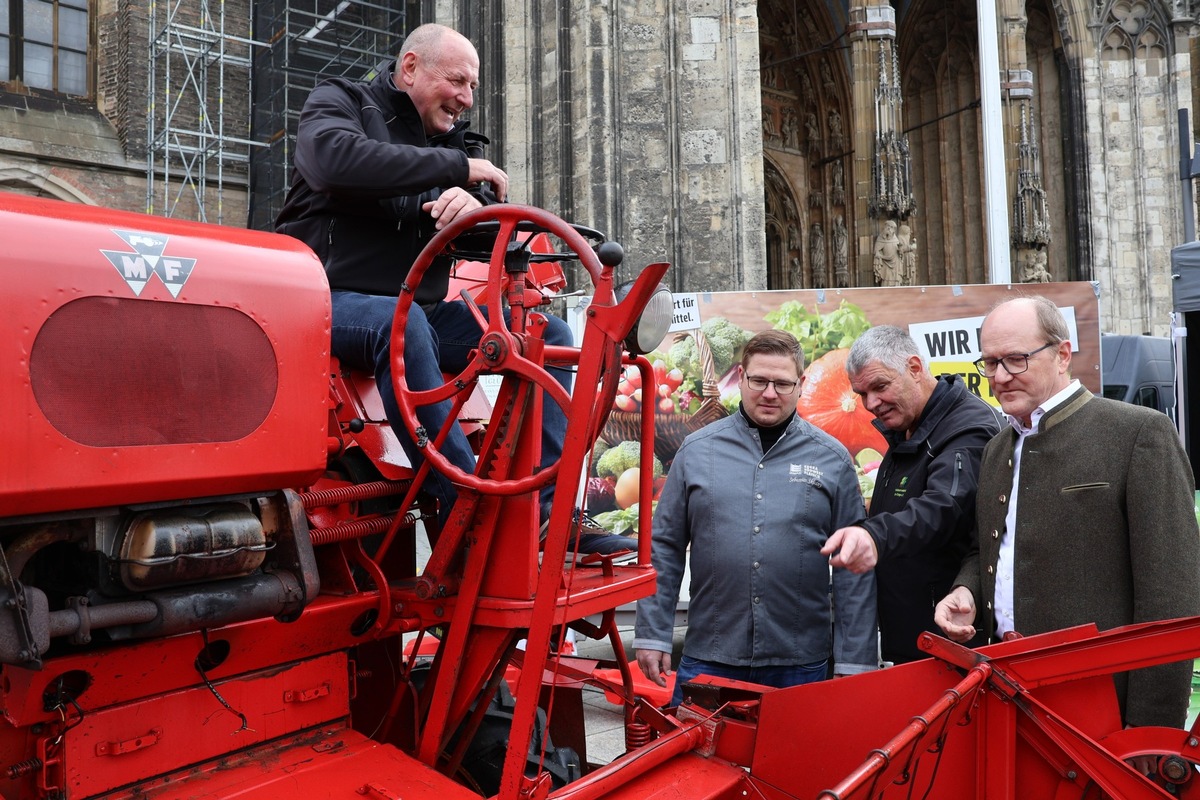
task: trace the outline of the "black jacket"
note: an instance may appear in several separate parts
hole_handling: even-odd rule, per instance
[[[468,146],[481,148],[486,138],[467,131],[467,121],[459,121],[450,132],[427,139],[420,116],[407,94],[394,88],[391,69],[383,69],[369,85],[335,77],[315,87],[304,104],[299,123],[292,184],[275,229],[308,243],[325,266],[331,289],[397,296],[406,273],[434,232],[434,220],[420,208],[450,186],[468,186]],[[442,257],[427,272],[416,293],[416,301],[423,303],[444,299],[451,262]],[[473,186],[471,192],[485,204],[496,200],[489,190]]]
[[[922,631],[940,632],[933,622],[933,606],[949,592],[967,550],[974,539],[976,490],[983,447],[1001,428],[1000,414],[966,389],[957,375],[940,376],[912,437],[886,429],[879,421],[874,422],[890,444],[879,468],[865,528],[872,534],[879,551],[879,562],[875,568],[883,659],[899,663],[927,657],[915,645]]]

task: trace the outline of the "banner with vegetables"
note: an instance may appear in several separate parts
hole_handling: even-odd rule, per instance
[[[1032,292],[1022,285],[964,285],[826,290],[676,294],[676,325],[655,351],[647,356],[653,364],[653,386],[643,386],[638,370],[627,368],[609,419],[594,453],[588,488],[588,509],[601,523],[619,533],[633,528],[637,517],[638,421],[643,410],[655,413],[655,490],[660,489],[676,450],[689,433],[737,410],[740,399],[738,373],[742,346],[755,332],[773,328],[789,331],[802,343],[806,358],[805,383],[797,402],[797,412],[844,444],[860,470],[860,483],[868,500],[874,484],[874,472],[887,446],[852,388],[844,368],[849,349],[858,336],[874,325],[895,325],[908,331],[922,350],[934,375],[960,373],[969,389],[995,405],[988,383],[971,365],[979,356],[978,327],[987,311],[998,302]],[[1039,284],[1035,289],[1063,310],[1073,333],[1072,372],[1088,389],[1100,393],[1099,309],[1096,285],[1088,282]]]

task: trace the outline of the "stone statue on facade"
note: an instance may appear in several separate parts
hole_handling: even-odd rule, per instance
[[[782,145],[782,139],[777,124],[775,116],[775,109],[769,105],[764,105],[762,110],[763,116],[763,129],[764,137],[767,143],[777,145]]]
[[[787,148],[798,151],[800,147],[798,132],[799,125],[797,112],[791,108],[786,108],[783,113],[782,133],[784,146]]]
[[[797,209],[789,191],[781,195],[780,202],[784,218],[788,220],[793,220],[798,218]]]
[[[806,68],[803,67],[797,71],[800,78],[800,92],[801,98],[805,107],[811,107],[815,102],[815,95],[811,79]]]
[[[764,87],[774,89],[778,88],[778,66],[772,62],[777,62],[777,55],[774,49],[770,48],[765,51],[762,55],[762,59],[768,65],[762,68],[762,83]]]
[[[826,255],[823,230],[820,223],[812,223],[810,231],[810,260],[812,271],[813,288],[825,288]]]
[[[897,225],[895,221],[890,219],[884,222],[882,230],[876,239],[873,252],[873,269],[876,282],[878,286],[900,286],[903,272],[903,265],[899,240],[897,236]]]
[[[1047,269],[1047,256],[1045,250],[1033,250],[1027,257],[1024,263],[1022,282],[1027,283],[1044,283],[1049,282],[1053,279]]]
[[[832,254],[835,278],[838,287],[844,288],[849,286],[848,253],[848,232],[843,218],[840,214],[835,217],[831,230]]]
[[[917,243],[913,240],[911,228],[908,224],[902,223],[898,228],[899,251],[902,265],[901,276],[901,285],[910,286],[916,285]]]
[[[841,160],[836,160],[831,167],[831,181],[830,200],[835,205],[845,205],[844,176],[844,168]]]
[[[808,112],[805,123],[808,149],[810,155],[815,155],[819,154],[820,146],[820,132],[815,112]]]
[[[835,108],[829,111],[828,120],[828,125],[830,136],[831,147],[838,152],[842,151],[845,147],[845,138],[841,115]]]
[[[825,60],[820,60],[820,70],[823,87],[826,97],[831,100],[836,99],[837,93],[836,86],[829,63]]]

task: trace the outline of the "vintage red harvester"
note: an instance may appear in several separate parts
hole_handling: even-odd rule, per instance
[[[575,568],[567,557],[587,460],[612,403],[621,369],[662,336],[639,328],[669,317],[669,297],[659,287],[668,265],[650,264],[630,284],[616,285],[620,248],[538,209],[507,205],[485,208],[439,233],[408,276],[412,288],[442,251],[487,262],[486,290],[465,301],[514,312],[480,317],[481,344],[470,366],[434,392],[408,393],[401,358],[392,363],[401,410],[429,457],[415,474],[387,424],[372,379],[343,370],[329,357],[329,290],[317,257],[290,237],[0,194],[5,308],[0,327],[5,366],[0,391],[0,797],[15,800],[206,798],[743,798],[1051,798],[1188,796],[1195,792],[1200,733],[1170,729],[1121,730],[1110,673],[1200,654],[1200,622],[1188,619],[1104,632],[1076,629],[969,651],[930,636],[931,660],[787,691],[701,679],[678,709],[663,711],[636,693],[613,611],[654,590],[648,535],[641,536],[637,562]],[[606,765],[588,764],[574,692],[597,676],[554,651],[567,628],[611,642],[621,680],[605,686],[624,701],[627,753]],[[543,291],[532,268],[566,258],[579,261],[592,283],[579,348],[551,348],[541,341]],[[449,399],[479,450],[476,473],[457,472],[437,451],[445,432],[419,429],[415,408]],[[540,470],[541,409],[548,401],[566,409],[569,431],[560,462]],[[428,468],[452,474],[461,494],[444,525],[419,487]],[[549,537],[539,545],[535,492],[557,481]],[[1123,760],[1142,753],[1158,754],[1159,776],[1147,781]],[[547,365],[569,365],[577,377],[569,395],[546,372]],[[477,384],[489,374],[500,384],[479,415]],[[558,249],[528,246],[538,232],[553,233]],[[417,537],[431,544],[429,561],[417,569]],[[648,465],[653,421],[645,419],[642,440]],[[398,324],[412,306],[410,293],[400,298]],[[481,252],[461,253],[464,232]],[[642,497],[652,493],[649,469],[642,476]]]

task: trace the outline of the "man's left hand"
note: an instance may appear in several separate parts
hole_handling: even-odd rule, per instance
[[[453,187],[444,191],[437,200],[423,204],[422,209],[431,215],[435,221],[435,228],[439,230],[450,224],[460,215],[481,207],[482,203],[464,189],[460,187]]]
[[[822,555],[831,555],[830,562],[831,566],[844,568],[855,574],[862,574],[874,568],[878,560],[878,550],[873,538],[866,529],[856,526],[850,526],[835,531],[820,550]]]

